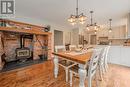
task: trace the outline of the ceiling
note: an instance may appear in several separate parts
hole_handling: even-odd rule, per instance
[[[16,14],[19,13],[17,14],[23,15],[29,17],[35,18],[41,20],[46,20],[48,21],[71,29],[74,28],[74,27],[67,22],[67,18],[71,15],[69,14],[75,14],[76,2],[76,0],[15,0],[16,2]],[[79,0],[79,13],[83,12],[88,18],[86,24],[90,22],[90,15],[89,11],[93,10],[94,12],[94,19],[98,24],[103,25],[108,25],[109,23],[108,21],[110,17],[111,18],[113,19],[113,24],[119,25],[121,24],[125,24],[124,19],[126,15],[126,14],[130,12],[130,1],[128,0]]]

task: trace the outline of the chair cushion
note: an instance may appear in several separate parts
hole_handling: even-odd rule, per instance
[[[60,64],[66,67],[70,66],[71,65],[75,63],[65,60],[60,60],[59,63]]]

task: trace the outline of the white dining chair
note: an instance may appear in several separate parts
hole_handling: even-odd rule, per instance
[[[105,64],[104,66],[105,62],[104,64],[105,58],[106,47],[105,46],[102,50],[100,55],[98,67],[99,71],[100,80],[102,81],[103,79],[103,75],[105,71],[105,66],[104,68]]]
[[[107,72],[108,68],[108,55],[110,47],[111,46],[107,46],[105,51],[105,55],[104,64],[105,71]]]
[[[89,62],[89,63],[88,65],[86,61],[86,65],[87,75],[86,77],[88,80],[88,87],[92,87],[92,80],[93,78],[96,74],[96,72],[98,64],[101,51],[101,49],[94,49],[94,51]],[[76,65],[70,68],[70,86],[72,86],[72,80],[73,82],[72,78],[73,80],[73,75],[79,76],[78,71],[79,67]],[[96,80],[97,82],[97,79]]]
[[[78,45],[78,48],[83,48],[83,45]]]
[[[70,61],[66,60],[62,58],[59,58],[59,60],[58,65],[59,65],[65,69],[66,77],[66,82],[68,82],[68,72],[69,68],[75,65],[76,65],[76,64]],[[61,45],[62,46],[55,46],[55,52],[57,52],[66,51],[65,46]]]
[[[108,65],[107,61],[108,53],[110,46],[106,46],[108,47],[104,47],[101,52],[99,60],[99,75],[101,80],[103,80],[103,73],[104,75],[106,71],[107,72]]]
[[[76,45],[69,45],[70,52],[71,51],[77,50],[76,49]]]

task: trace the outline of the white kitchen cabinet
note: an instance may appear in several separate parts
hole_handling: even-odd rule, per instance
[[[97,32],[98,37],[108,37],[108,30],[106,29],[102,29]]]
[[[115,38],[115,32],[114,34],[115,30],[112,30],[112,32],[109,32],[108,37],[110,39]]]
[[[130,52],[129,54],[130,50],[130,47],[128,46],[123,46],[121,49],[121,60],[120,60],[122,65],[129,66],[130,66]]]
[[[125,39],[126,37],[126,26],[119,26],[121,27],[116,27],[112,29],[112,32],[108,32],[110,33],[108,35],[110,36],[108,36],[110,40],[111,39]]]
[[[125,39],[127,34],[126,30],[126,26],[122,26],[120,29],[120,38]]]
[[[122,65],[130,67],[130,47],[128,46],[111,46],[108,54],[108,62],[110,63]]]
[[[121,64],[121,60],[120,62],[121,58],[121,54],[120,56],[121,50],[120,51],[121,47],[119,46],[111,46],[108,54],[108,62],[116,64]]]

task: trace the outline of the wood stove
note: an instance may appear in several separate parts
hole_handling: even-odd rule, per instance
[[[32,50],[31,52],[30,48],[24,46],[26,37],[28,39],[32,39],[33,38],[32,35],[21,35],[20,38],[20,48],[16,48],[15,52],[16,50],[16,59],[24,61],[28,60],[27,59],[32,57]]]
[[[31,56],[31,52],[29,48],[25,47],[21,48],[17,48],[16,51],[16,58],[19,59],[24,59],[32,57]]]

